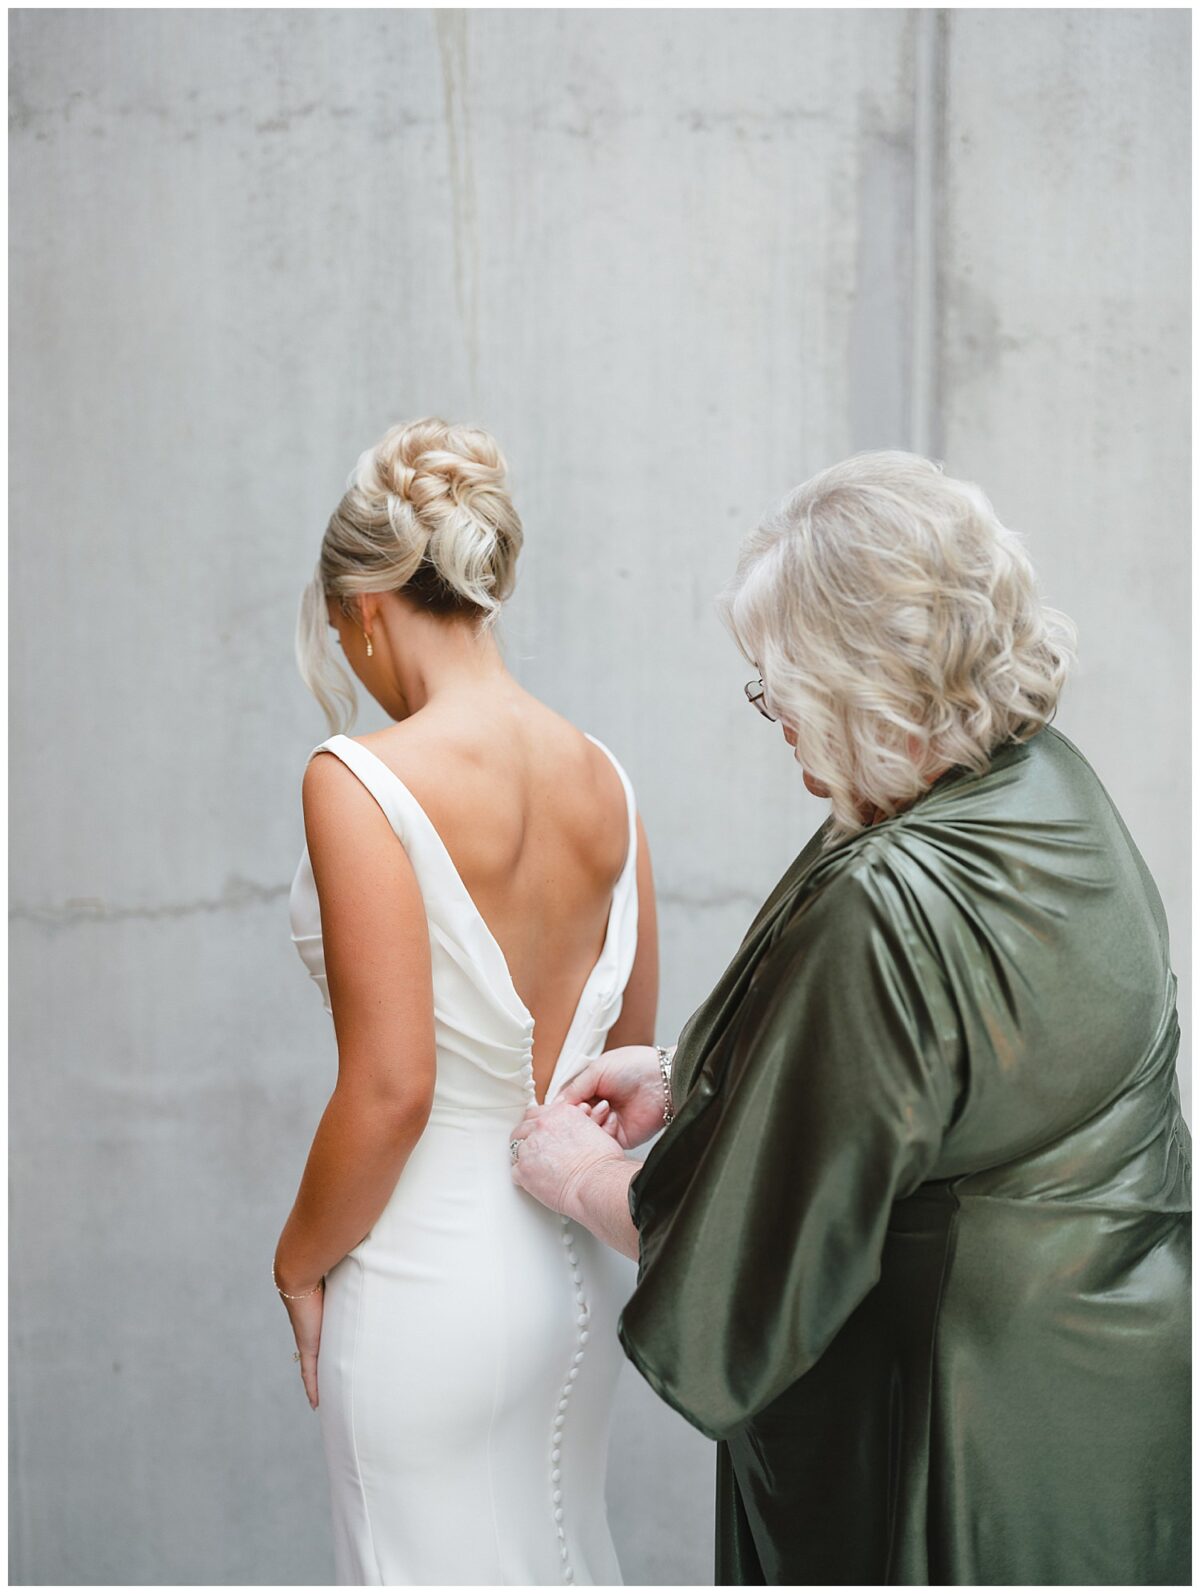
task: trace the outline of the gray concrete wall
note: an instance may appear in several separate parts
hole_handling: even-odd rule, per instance
[[[779,741],[741,701],[746,668],[711,614],[741,531],[790,484],[855,448],[916,445],[984,483],[1003,515],[1027,533],[1048,594],[1081,622],[1083,660],[1060,719],[1099,764],[1164,889],[1182,974],[1187,968],[1187,15],[1165,12],[149,11],[13,12],[12,273],[12,1580],[33,1583],[323,1583],[333,1574],[316,1421],[302,1399],[267,1267],[334,1070],[330,1030],[288,940],[285,894],[300,847],[299,772],[324,728],[290,661],[294,610],[326,517],[355,454],[393,419],[433,411],[488,424],[508,451],[529,540],[506,645],[519,678],[617,750],[636,781],[661,884],[664,969],[661,1036],[669,1040],[724,964],[758,902],[822,815]],[[614,1530],[629,1582],[710,1581],[712,1449],[625,1370],[610,1475]]]

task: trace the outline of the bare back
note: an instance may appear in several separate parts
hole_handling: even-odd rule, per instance
[[[517,993],[534,1019],[533,1064],[537,1100],[543,1099],[588,976],[602,952],[614,886],[626,859],[630,839],[626,796],[613,762],[573,725],[516,687],[490,692],[467,713],[457,705],[441,711],[435,701],[413,718],[361,739],[409,788],[436,828],[466,888],[504,956]]]

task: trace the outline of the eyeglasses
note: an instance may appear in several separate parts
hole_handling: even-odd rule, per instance
[[[748,701],[769,721],[776,722],[776,717],[768,711],[765,701],[765,688],[761,678],[746,683],[744,690]]]

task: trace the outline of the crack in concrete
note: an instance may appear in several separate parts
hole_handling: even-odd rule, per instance
[[[233,876],[219,896],[175,903],[134,904],[111,904],[100,898],[69,898],[60,903],[14,903],[10,910],[9,920],[58,926],[129,921],[152,921],[186,918],[197,914],[228,912],[275,902],[290,892],[290,884],[267,885]],[[760,903],[760,896],[742,889],[708,894],[679,891],[659,891],[657,900],[660,906],[701,910],[747,904],[756,908]]]
[[[655,898],[659,907],[665,906],[704,909],[748,904],[755,908],[760,907],[765,896],[738,889],[706,894],[671,891],[660,891]]]
[[[220,913],[274,902],[289,893],[291,884],[265,885],[232,875],[220,896],[182,902],[139,905],[109,903],[100,897],[68,898],[65,902],[41,904],[14,903],[10,910],[9,920],[62,926],[89,923],[102,923],[135,920],[156,920],[185,918],[200,913]]]

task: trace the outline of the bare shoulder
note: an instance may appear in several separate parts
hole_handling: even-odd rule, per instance
[[[522,768],[576,783],[590,775],[606,786],[614,777],[611,758],[563,715],[523,691],[513,697],[490,703],[478,714],[423,712],[379,731],[352,738],[415,789],[436,787],[440,800],[454,806],[456,797],[468,797],[473,787],[495,798],[494,778],[507,768],[515,772]]]
[[[421,715],[407,720],[395,722],[383,729],[349,738],[388,763],[397,750],[402,752],[414,745],[418,745],[428,737],[430,715]]]
[[[615,760],[617,755],[556,712],[539,704],[545,716],[537,741],[539,753],[544,758],[546,771],[561,780],[564,800],[569,802],[574,793],[585,807],[597,802],[611,809],[619,821],[623,823],[626,807],[624,788]]]
[[[343,739],[360,747],[402,779],[407,768],[419,768],[424,761],[447,751],[446,739],[430,733],[430,726],[415,720],[397,723],[381,730],[354,736],[345,735]],[[304,774],[303,790],[315,794],[335,793],[363,786],[353,771],[333,748],[322,747],[311,757]]]
[[[374,756],[404,783],[417,791],[427,780],[442,783],[457,776],[460,764],[470,761],[471,739],[465,728],[453,718],[443,718],[436,713],[424,712],[409,719],[352,739]]]
[[[381,818],[385,827],[390,830],[375,798],[352,768],[331,749],[321,749],[310,758],[303,773],[301,791],[306,830],[311,844],[315,833],[341,827],[351,832],[366,827],[368,831],[379,830]]]
[[[304,769],[301,786],[303,801],[306,813],[315,808],[325,806],[332,801],[337,801],[338,794],[349,791],[360,784],[341,758],[331,749],[322,747],[313,753]]]
[[[521,689],[494,694],[483,703],[453,704],[443,710],[424,710],[407,720],[355,739],[389,768],[409,790],[465,864],[483,870],[520,851],[531,825],[548,826],[570,849],[601,859],[624,850],[627,826],[625,790],[611,757],[567,718]]]
[[[343,776],[350,773],[332,750],[321,748],[313,752],[304,769],[301,785],[303,801],[306,813],[313,807],[327,800],[328,794],[340,789],[343,784]]]

